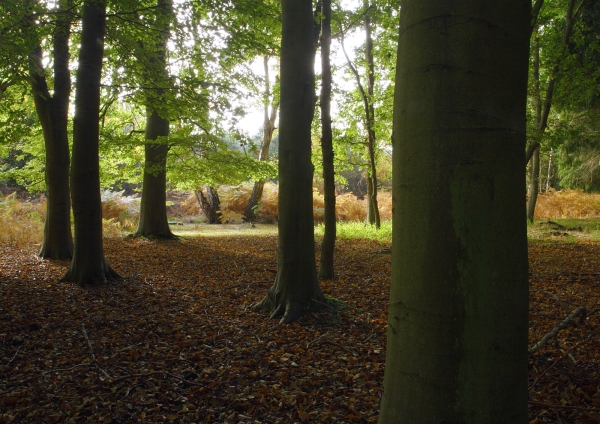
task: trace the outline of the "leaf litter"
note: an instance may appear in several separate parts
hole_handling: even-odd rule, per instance
[[[391,266],[388,244],[366,240],[338,240],[336,247],[336,279],[320,283],[325,294],[342,302],[342,308],[305,316],[294,324],[282,326],[251,307],[265,295],[276,275],[276,237],[200,237],[164,242],[136,239],[105,239],[105,253],[111,266],[128,278],[99,290],[82,290],[72,283],[58,283],[68,266],[68,261],[40,261],[33,248],[0,252],[0,422],[102,422],[113,423],[168,422],[280,423],[377,422],[385,361],[385,336]],[[533,243],[530,247],[531,281],[530,348],[576,308],[585,305],[587,316],[578,318],[529,358],[530,422],[592,423],[600,421],[599,359],[600,251],[596,243],[574,243]]]

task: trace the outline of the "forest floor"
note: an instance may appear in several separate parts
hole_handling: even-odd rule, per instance
[[[251,307],[266,294],[276,275],[276,236],[268,231],[255,235],[247,228],[165,242],[136,239],[105,239],[105,252],[108,262],[126,278],[101,290],[83,290],[70,283],[58,283],[68,266],[68,261],[39,260],[36,245],[21,249],[0,249],[0,422],[98,422],[117,423],[162,422],[284,423],[377,422],[383,380],[390,267],[389,243],[347,238],[336,242],[336,280],[321,283],[324,293],[343,302],[342,310],[309,315],[290,325],[279,325]],[[600,243],[561,231],[530,240],[530,348],[578,307],[585,306],[588,311],[530,357],[530,422],[535,423],[600,423]]]

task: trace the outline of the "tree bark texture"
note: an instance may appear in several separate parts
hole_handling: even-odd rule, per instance
[[[334,253],[336,234],[336,200],[334,168],[334,157],[331,112],[331,88],[332,80],[330,60],[331,28],[331,0],[323,0],[322,9],[321,52],[322,76],[321,101],[320,100],[321,114],[322,136],[321,143],[323,167],[324,193],[324,235],[321,244],[321,250],[319,272],[319,278],[329,280],[334,278]]]
[[[526,225],[521,212],[525,191],[525,169],[522,162],[526,139],[526,108],[528,49],[531,1],[466,0],[458,3],[435,0],[404,0],[402,7],[395,88],[393,138],[393,233],[392,274],[383,398],[379,418],[379,423],[528,423],[527,358],[528,324],[528,276]]]
[[[107,263],[104,256],[102,240],[102,213],[99,172],[99,118],[100,88],[104,43],[106,2],[101,0],[86,0],[83,5],[82,16],[82,27],[78,69],[76,76],[76,85],[71,178],[71,194],[73,207],[75,238],[74,252],[70,267],[62,281],[73,281],[82,286],[91,286],[104,285],[107,281],[120,277]]]
[[[195,193],[200,205],[203,212],[207,219],[209,224],[221,224],[220,198],[216,189],[210,186],[206,186],[206,197],[202,191],[196,191]]]
[[[267,295],[257,306],[263,310],[272,311],[271,318],[281,317],[281,323],[289,323],[311,310],[317,310],[327,302],[318,284],[315,256],[312,196],[313,167],[311,161],[311,126],[315,105],[313,26],[312,0],[282,0],[281,87],[281,104],[279,138],[279,174],[278,265],[277,279]]]
[[[159,137],[169,137],[169,124],[168,115],[165,105],[164,89],[168,80],[166,57],[166,51],[169,34],[169,26],[172,15],[172,5],[170,0],[157,0],[157,8],[160,12],[156,23],[158,38],[156,45],[142,50],[151,57],[147,60],[151,66],[146,76],[147,86],[155,86],[154,93],[147,93],[147,115],[145,137],[146,141],[145,150],[145,159],[139,225],[133,237],[140,236],[167,239],[175,238],[169,227],[166,208],[166,164],[169,147],[164,138],[158,141]]]
[[[265,81],[264,111],[263,132],[263,139],[259,156],[259,161],[268,161],[270,144],[272,140],[275,128],[275,124],[280,103],[271,98],[270,82],[268,65],[269,57],[265,55],[264,59]],[[255,220],[257,213],[257,207],[262,197],[265,181],[263,178],[255,182],[247,204],[243,213],[243,219],[248,222]],[[271,103],[271,111],[269,115],[269,103]]]
[[[43,130],[46,154],[45,171],[47,207],[44,228],[44,237],[39,255],[45,259],[71,259],[73,251],[73,240],[71,230],[70,215],[71,209],[69,187],[69,144],[67,127],[68,123],[68,112],[71,84],[69,68],[69,39],[71,23],[66,12],[69,7],[69,0],[61,0],[58,4],[58,16],[53,36],[54,96],[50,96],[42,62],[42,49],[40,45],[30,54],[29,61],[30,81],[36,110]]]

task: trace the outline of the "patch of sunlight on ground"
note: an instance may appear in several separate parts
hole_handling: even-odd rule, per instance
[[[239,236],[277,236],[277,224],[254,224],[244,223],[242,224],[191,224],[171,225],[171,230],[175,235],[183,237],[210,237]]]

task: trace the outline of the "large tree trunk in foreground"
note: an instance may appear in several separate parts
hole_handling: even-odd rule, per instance
[[[275,128],[275,123],[279,107],[279,103],[273,99],[271,106],[271,111],[269,115],[269,104],[271,101],[271,97],[269,73],[268,62],[269,57],[265,55],[264,59],[265,81],[264,109],[263,132],[263,139],[259,159],[261,161],[268,161],[270,144],[272,140]],[[257,211],[257,207],[262,197],[265,182],[264,178],[255,182],[253,189],[243,213],[243,220],[250,222],[256,219]]]
[[[334,161],[333,140],[331,122],[331,74],[330,57],[331,31],[331,0],[323,0],[322,11],[321,57],[322,69],[321,112],[322,134],[321,144],[323,161],[324,199],[324,234],[321,246],[319,277],[323,279],[334,279],[334,253],[336,234],[336,199],[334,173]]]
[[[108,265],[104,257],[102,239],[102,213],[99,172],[99,118],[100,86],[104,43],[106,2],[101,0],[85,0],[83,6],[81,41],[76,83],[74,126],[73,133],[73,152],[71,174],[71,194],[73,206],[75,238],[74,252],[70,267],[62,281],[73,281],[82,286],[91,286],[104,285],[107,281],[119,278],[118,274]]]
[[[69,187],[69,145],[67,128],[70,91],[69,50],[70,21],[66,12],[68,8],[68,1],[63,0],[59,1],[58,17],[53,37],[54,96],[50,95],[44,72],[42,61],[42,49],[39,45],[32,53],[29,59],[31,84],[35,106],[43,130],[46,154],[45,170],[47,206],[43,243],[39,255],[45,259],[71,259],[73,251],[73,243],[70,220],[71,209]]]
[[[276,281],[258,307],[272,312],[271,318],[281,317],[281,323],[289,323],[311,310],[318,310],[326,301],[318,284],[315,256],[312,193],[313,167],[311,161],[311,126],[315,101],[314,78],[313,17],[311,0],[282,0],[281,86],[281,109],[279,137],[279,166],[278,271]]]
[[[157,0],[158,15],[154,29],[157,39],[155,43],[145,46],[144,53],[148,55],[149,69],[145,69],[147,86],[154,86],[154,93],[147,93],[147,115],[145,137],[146,141],[145,150],[145,159],[139,225],[133,237],[141,236],[168,239],[175,238],[169,227],[166,209],[166,164],[169,147],[165,139],[157,141],[158,137],[169,137],[169,122],[165,102],[164,90],[169,81],[167,69],[166,52],[169,35],[169,28],[173,13],[171,0]]]
[[[392,280],[388,324],[384,391],[379,418],[379,423],[527,423],[528,274],[526,224],[521,213],[525,190],[524,150],[530,1],[465,0],[457,3],[440,0],[404,0],[401,14],[394,108]]]

